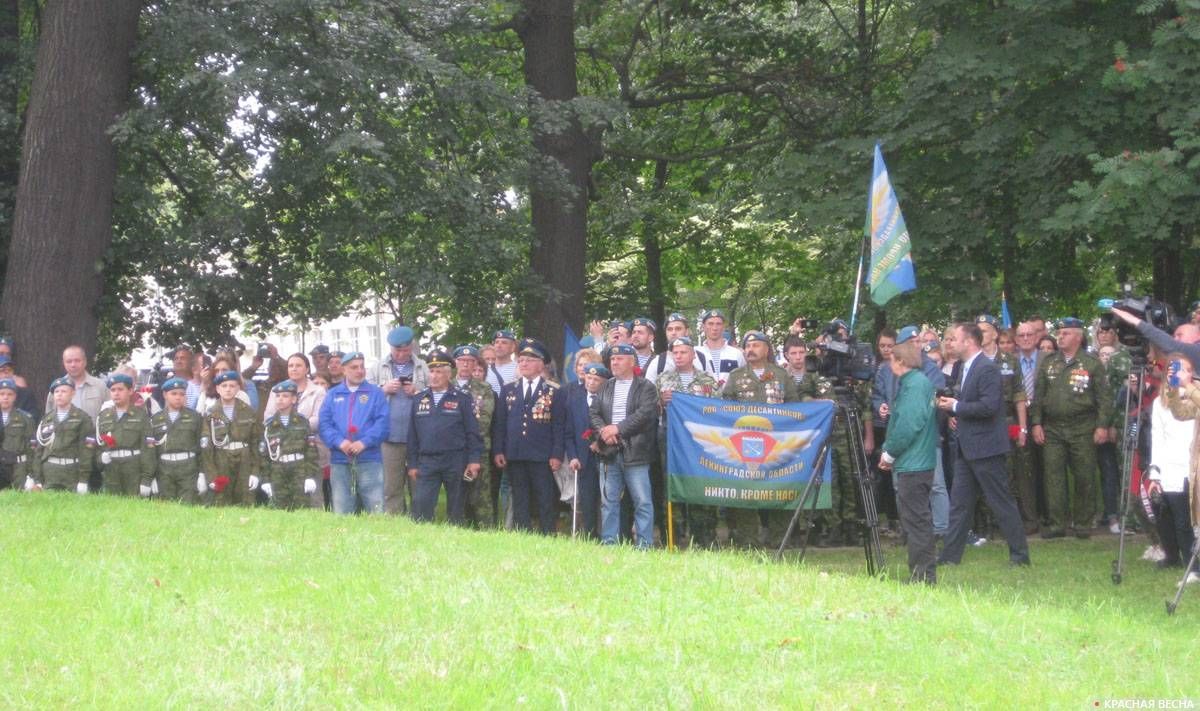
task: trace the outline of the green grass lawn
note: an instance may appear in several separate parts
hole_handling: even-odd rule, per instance
[[[5,708],[314,707],[338,706],[592,708],[775,708],[903,705],[913,707],[1089,708],[1107,698],[1188,698],[1200,705],[1200,589],[1190,590],[1173,619],[1162,607],[1178,576],[1133,559],[1121,587],[1109,582],[1116,538],[1032,542],[1033,568],[1010,570],[1002,543],[968,550],[962,566],[940,569],[941,587],[930,589],[863,577],[858,549],[813,550],[804,565],[772,563],[756,553],[643,552],[527,535],[473,532],[388,518],[341,518],[318,512],[189,508],[109,497],[0,493],[4,556],[0,560],[0,705]],[[889,564],[903,564],[903,550],[889,549]]]

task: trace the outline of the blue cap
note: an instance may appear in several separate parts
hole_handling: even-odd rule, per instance
[[[917,326],[910,325],[902,327],[896,336],[895,344],[899,345],[919,337],[920,333],[920,329]]]
[[[648,328],[652,331],[656,331],[657,327],[654,321],[645,317],[637,317],[632,320],[632,326],[643,326]]]
[[[682,314],[678,312],[673,312],[666,317],[664,324],[669,324],[675,322],[680,322],[686,325],[688,324],[688,319]]]
[[[706,322],[709,318],[718,317],[725,321],[726,319],[724,313],[719,309],[711,309],[704,311],[701,317],[701,323]]]
[[[468,356],[478,359],[480,358],[480,353],[478,348],[473,345],[467,344],[465,345],[460,345],[453,350],[453,356],[455,359]]]
[[[770,344],[770,341],[766,334],[761,331],[753,330],[746,333],[742,338],[742,348],[744,349],[749,342],[756,341]]]
[[[57,388],[65,386],[70,387],[73,391],[75,387],[74,381],[68,375],[64,375],[52,381],[49,388],[50,392],[54,392]]]
[[[636,357],[637,353],[636,349],[631,344],[618,344],[610,348],[610,355],[619,355],[632,356]]]
[[[354,360],[365,360],[364,353],[357,351],[342,354],[341,359],[343,365],[344,365]]]
[[[408,345],[412,342],[414,335],[413,331],[410,327],[404,326],[397,326],[387,333],[387,341],[390,346],[397,347]]]
[[[597,362],[593,362],[585,365],[582,372],[586,375],[592,375],[607,378],[611,377],[611,372],[602,364]]]
[[[330,349],[328,345],[322,344],[317,344],[309,353],[309,355],[330,355]]]
[[[1074,317],[1064,317],[1059,320],[1056,327],[1060,329],[1067,328],[1077,328],[1082,329],[1086,327],[1083,321]]]
[[[0,367],[7,365],[12,365],[12,360],[6,355],[0,355]]]
[[[579,339],[579,344],[581,348],[591,348],[594,346],[595,342],[594,338],[588,333]]]
[[[450,367],[454,364],[451,355],[443,349],[438,349],[431,353],[426,360],[426,365],[431,368],[441,366]]]
[[[517,339],[513,331],[505,329],[501,329],[496,331],[493,336],[493,340],[502,339],[510,340],[516,342]]]
[[[228,370],[230,371],[223,371],[214,376],[213,381],[213,385],[219,385],[225,382],[231,381],[240,382],[240,377],[236,371]]]
[[[842,329],[849,331],[849,327],[846,321],[842,319],[838,318],[833,320],[829,324],[829,329],[833,330]]]
[[[693,341],[689,337],[683,336],[685,337],[678,337],[672,340],[669,345],[669,348],[672,349],[677,346],[683,346],[694,347]]]
[[[131,388],[133,387],[133,379],[128,375],[121,373],[115,373],[108,376],[106,380],[106,387],[110,388],[117,384],[121,384]]]
[[[14,380],[9,378],[0,379],[0,390],[7,389],[15,392],[18,390],[18,386]]]
[[[999,321],[995,317],[989,314],[981,314],[975,318],[975,324],[987,324],[997,328]]]
[[[272,387],[272,392],[277,393],[281,393],[286,392],[295,394],[298,393],[298,387],[292,380],[283,380]]]
[[[548,362],[549,358],[547,349],[541,342],[536,339],[530,338],[524,338],[521,343],[518,355],[532,356],[539,358],[544,362]]]
[[[926,354],[935,350],[940,350],[941,346],[940,342],[936,340],[925,343],[922,349]]]
[[[160,389],[164,392],[179,389],[186,390],[188,383],[184,379],[177,377],[172,377],[163,382]]]

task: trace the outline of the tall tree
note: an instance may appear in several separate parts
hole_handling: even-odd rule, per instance
[[[59,350],[74,342],[94,351],[99,321],[94,307],[103,292],[103,275],[98,267],[112,238],[113,197],[117,170],[117,154],[109,130],[128,103],[132,52],[137,34],[141,0],[61,0],[48,2],[43,15],[23,143],[12,242],[0,310],[22,353],[25,374],[34,388],[41,391],[59,369]]]

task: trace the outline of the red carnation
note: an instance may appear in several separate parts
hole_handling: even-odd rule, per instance
[[[644,373],[643,369],[639,366],[635,366],[634,369],[634,375],[638,377],[640,377],[644,375]]]
[[[112,448],[116,448],[116,441],[110,432],[105,434],[101,435],[101,439],[106,446]]]
[[[228,476],[221,475],[214,479],[213,484],[215,492],[220,493],[227,487],[230,481]]]
[[[593,428],[588,428],[581,434],[581,438],[586,441],[591,440],[593,433]]]
[[[351,424],[348,429],[348,434],[353,435],[357,433],[358,429],[355,425]]]

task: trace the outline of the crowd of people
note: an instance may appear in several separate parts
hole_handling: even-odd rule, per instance
[[[885,534],[906,539],[912,580],[934,583],[937,564],[959,564],[967,548],[1000,531],[1015,565],[1030,565],[1027,536],[1084,538],[1138,526],[1151,538],[1145,556],[1164,566],[1185,565],[1196,543],[1200,384],[1191,379],[1200,363],[1200,304],[1169,334],[1121,310],[1091,324],[1067,317],[1053,325],[1034,315],[1008,329],[989,314],[938,331],[928,326],[879,330],[865,368],[836,368],[855,339],[840,319],[818,329],[798,318],[780,344],[762,330],[745,331],[735,345],[723,312],[711,308],[695,319],[673,312],[661,327],[649,318],[594,323],[562,375],[542,342],[500,329],[484,347],[469,344],[417,354],[413,329],[398,325],[387,334],[388,356],[368,369],[363,353],[335,351],[324,345],[283,358],[271,344],[261,344],[244,370],[239,353],[175,348],[170,369],[149,386],[140,386],[136,369],[119,368],[102,380],[88,373],[85,349],[74,345],[62,352],[64,375],[53,381],[43,404],[14,370],[12,341],[0,337],[0,485],[27,491],[64,490],[157,498],[191,504],[325,508],[339,514],[407,514],[419,521],[433,521],[444,489],[446,520],[475,527],[577,533],[607,544],[661,545],[669,525],[665,513],[666,412],[675,393],[768,404],[825,399],[839,402],[832,443],[831,509],[821,510],[809,535],[818,545],[856,544],[864,533],[853,442],[861,442]],[[731,510],[687,505],[673,520],[675,538],[693,546],[728,545],[734,535]],[[1120,506],[1125,466],[1133,472],[1128,489],[1147,504],[1132,507],[1137,519],[1124,520]],[[768,545],[779,529],[766,510],[757,512],[757,545]],[[1117,340],[1118,323],[1146,339],[1149,358]],[[1132,447],[1124,446],[1130,430],[1141,434]]]

